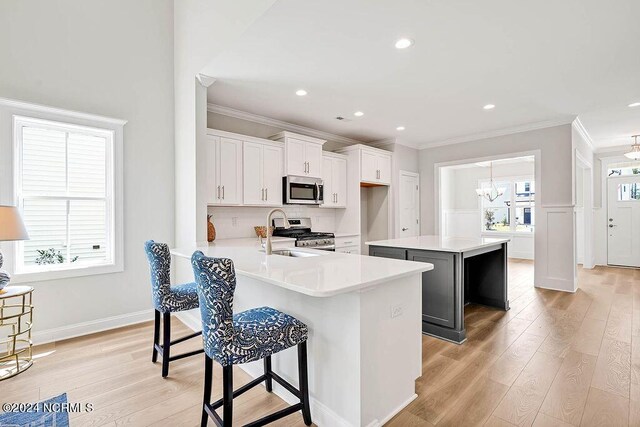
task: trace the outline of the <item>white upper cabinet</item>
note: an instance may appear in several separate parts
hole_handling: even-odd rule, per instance
[[[347,161],[345,156],[325,153],[323,156],[323,173],[322,177],[324,186],[324,204],[320,207],[331,208],[346,208],[347,192]]]
[[[370,182],[374,182],[378,180],[378,158],[377,154],[366,151],[361,151],[361,181]]]
[[[206,147],[205,152],[207,165],[206,170],[207,204],[212,205],[239,205],[242,201],[242,157],[243,141],[235,139],[211,135],[207,135]]]
[[[391,181],[392,157],[392,153],[388,151],[360,144],[342,148],[339,153],[357,153],[360,164],[360,182],[365,184],[390,185]]]
[[[378,150],[374,151],[363,149],[361,152],[361,182],[371,183],[385,185],[389,185],[391,181],[391,154],[380,153]]]
[[[322,156],[322,146],[326,141],[321,139],[310,137],[289,132],[281,132],[281,133],[271,136],[270,139],[284,143],[285,151],[284,175],[290,175],[305,176],[317,178],[322,178],[323,171]]]
[[[244,141],[244,157],[243,161],[244,167],[244,205],[259,205],[280,206],[282,202],[283,151],[282,147],[276,145],[271,143],[265,143]]]

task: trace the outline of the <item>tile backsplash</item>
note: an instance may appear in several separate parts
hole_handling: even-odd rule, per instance
[[[268,213],[272,208],[264,207],[208,207],[208,214],[212,216],[212,221],[216,229],[216,239],[255,237],[254,226],[259,225],[266,225],[266,217]],[[286,206],[282,208],[290,218],[307,217],[311,218],[313,231],[330,232],[335,232],[335,210],[315,207],[301,206],[296,205],[292,206]]]

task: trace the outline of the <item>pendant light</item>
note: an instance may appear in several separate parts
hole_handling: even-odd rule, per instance
[[[490,162],[490,188],[477,188],[475,191],[479,197],[485,197],[489,202],[493,202],[499,197],[503,195],[506,189],[502,187],[498,188],[495,183],[493,179],[493,175],[492,162]]]
[[[628,152],[624,154],[627,158],[634,160],[640,160],[640,145],[637,140],[638,136],[640,136],[640,135],[633,135],[632,138],[634,138],[634,143],[631,147],[631,151]]]

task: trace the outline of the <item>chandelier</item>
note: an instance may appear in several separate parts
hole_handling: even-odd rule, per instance
[[[635,135],[631,137],[634,138],[634,143],[631,147],[631,151],[628,152],[624,154],[627,158],[634,160],[640,160],[640,145],[637,140],[638,136],[640,136],[640,135]]]
[[[493,179],[493,175],[492,162],[490,162],[490,187],[481,188],[477,188],[475,191],[479,197],[485,197],[491,203],[504,194],[505,188],[501,187],[497,187]]]

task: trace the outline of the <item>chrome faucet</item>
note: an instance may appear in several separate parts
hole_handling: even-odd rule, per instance
[[[291,227],[286,214],[283,210],[279,208],[275,208],[270,211],[267,216],[267,238],[265,247],[265,251],[266,255],[272,255],[272,243],[271,239],[272,237],[270,232],[269,234],[269,228],[272,223],[272,215],[276,212],[281,212],[284,218],[284,228],[287,229]]]

